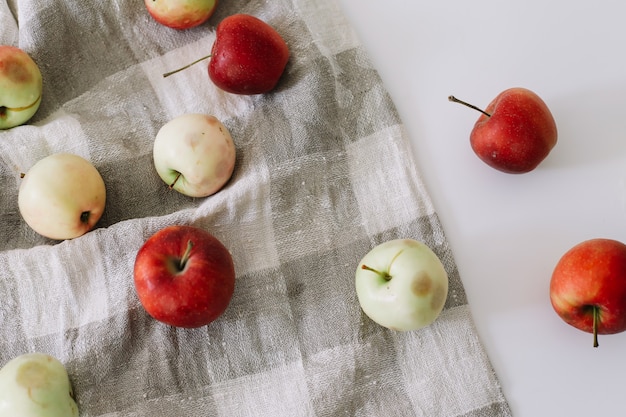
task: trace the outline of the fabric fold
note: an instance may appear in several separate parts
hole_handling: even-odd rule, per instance
[[[0,132],[0,234],[0,366],[21,353],[37,351],[52,354],[67,366],[82,416],[387,416],[510,417],[511,413],[497,378],[476,332],[463,285],[438,216],[412,157],[408,136],[380,77],[334,0],[233,1],[220,3],[213,17],[201,27],[185,31],[171,30],[153,21],[142,2],[126,0],[74,2],[58,0],[15,0],[20,32],[7,3],[0,3],[0,39],[25,49],[40,66],[44,79],[44,94],[40,109],[29,124]],[[231,250],[237,273],[236,290],[228,310],[216,321],[200,329],[176,329],[154,321],[144,312],[133,289],[133,265],[136,252],[149,235],[170,224],[190,224],[209,230]],[[422,240],[440,257],[450,277],[450,292],[443,313],[432,327],[400,334],[378,326],[361,313],[354,289],[354,274],[360,258],[379,242],[399,237]],[[93,162],[107,186],[107,206],[96,229],[72,241],[56,242],[37,235],[21,219],[17,205],[20,175],[39,159],[54,152],[73,152]],[[189,198],[167,189],[152,165],[152,144],[159,127],[184,112],[213,114],[227,126],[238,149],[234,176],[218,194],[202,199]],[[260,96],[235,96],[218,90],[209,80],[205,61],[166,79],[161,75],[181,63],[207,54],[220,19],[235,13],[250,13],[274,26],[290,46],[291,58],[276,90]]]

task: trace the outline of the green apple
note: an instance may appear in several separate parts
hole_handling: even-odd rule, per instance
[[[205,197],[213,194],[220,190],[231,177],[234,169],[236,152],[234,143],[227,128],[214,116],[201,114],[184,114],[173,119],[161,127],[155,139],[153,146],[153,157],[156,170],[163,181],[171,188],[185,195],[193,197]]]
[[[16,47],[4,45],[0,45],[0,129],[8,129],[25,123],[32,118],[40,106],[42,94],[42,75],[38,66],[26,52]]]
[[[0,371],[0,417],[79,417],[78,408],[73,397],[73,392],[67,372],[62,363],[53,357],[43,353],[28,353],[17,357],[8,362]]]
[[[375,322],[389,329],[400,331],[414,330],[428,326],[438,317],[444,306],[448,292],[448,276],[439,258],[427,245],[412,239],[397,239],[385,242],[375,247],[363,257],[357,268],[355,276],[356,293],[363,312]]]
[[[98,170],[87,160],[77,155],[66,153],[56,153],[43,158],[33,165],[24,176],[19,188],[18,197],[18,207],[23,218],[30,227],[38,233],[51,239],[62,240],[79,237],[92,229],[103,214],[106,200],[106,190],[104,182]]]

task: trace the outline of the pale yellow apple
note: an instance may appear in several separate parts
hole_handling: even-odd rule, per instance
[[[365,255],[358,266],[355,276],[355,283],[358,300],[365,314],[377,323],[392,330],[405,331],[420,329],[433,323],[444,307],[448,291],[448,275],[437,255],[424,243],[411,239],[397,239],[385,242],[375,247]]]
[[[67,372],[62,363],[50,355],[39,353],[31,353],[18,356],[7,363],[0,371],[0,417],[79,417],[78,409],[73,396],[73,392]]]
[[[68,153],[56,153],[42,159],[32,166],[24,176],[19,188],[18,201],[19,210],[26,223],[39,234],[52,239],[61,240],[76,238],[93,229],[104,212],[106,199],[106,191],[105,184],[98,170],[88,161],[80,156]]]
[[[213,194],[220,190],[231,177],[234,169],[236,152],[232,138],[226,127],[215,116],[200,114],[187,114],[177,117],[165,124],[158,132],[153,145],[153,157],[156,170],[163,181],[173,189],[185,195],[193,197],[205,197]]]

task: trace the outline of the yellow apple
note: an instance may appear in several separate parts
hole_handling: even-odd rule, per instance
[[[233,172],[235,164],[235,146],[227,128],[215,116],[200,114],[184,114],[173,119],[161,127],[155,139],[153,146],[153,157],[156,170],[163,181],[173,189],[185,195],[193,197],[205,197],[213,194],[220,190],[230,178]]]
[[[56,153],[42,159],[33,165],[24,176],[19,188],[18,199],[18,204],[21,215],[29,226],[40,234],[51,239],[62,240],[76,238],[91,230],[101,217],[104,211],[106,198],[106,191],[104,182],[98,170],[88,161],[80,156],[68,153]]]

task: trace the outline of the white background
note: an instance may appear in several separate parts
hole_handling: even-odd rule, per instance
[[[479,335],[496,370],[515,417],[570,416],[626,416],[626,334],[599,336],[599,348],[592,348],[592,336],[567,325],[554,313],[549,300],[549,280],[559,258],[571,247],[587,238],[603,237],[626,241],[626,3],[620,1],[538,0],[516,1],[492,0],[457,1],[365,0],[338,0],[341,7],[370,55],[399,111],[409,135],[418,169],[425,181],[454,252]],[[479,113],[446,100],[452,94],[483,108],[503,89],[519,86],[529,88],[542,97],[552,111],[559,131],[558,143],[546,160],[533,172],[520,175],[505,174],[488,167],[476,157],[469,146],[469,134]]]

